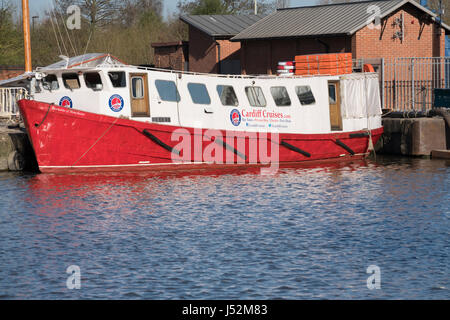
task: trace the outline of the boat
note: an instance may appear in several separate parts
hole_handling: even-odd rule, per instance
[[[382,134],[380,93],[378,75],[373,72],[333,74],[298,75],[282,74],[278,76],[262,75],[225,75],[193,73],[128,65],[112,55],[95,53],[73,57],[59,56],[62,60],[49,66],[32,71],[28,0],[22,0],[25,73],[18,77],[0,82],[0,86],[24,87],[30,96],[17,102],[41,172],[99,171],[168,168],[184,168],[204,166],[269,166],[268,174],[275,172],[280,164],[366,157]],[[350,56],[346,59],[351,65],[351,55],[343,53],[332,56]],[[317,72],[322,68],[316,62]],[[309,59],[305,65],[310,69]]]
[[[332,159],[360,158],[367,156],[382,134],[380,93],[378,75],[371,72],[335,75],[289,76],[214,75],[167,70],[127,65],[112,55],[96,53],[64,59],[48,67],[38,68],[33,72],[8,82],[28,87],[31,98],[18,101],[23,119],[41,172],[125,170],[207,166],[253,165],[274,166],[279,164]]]

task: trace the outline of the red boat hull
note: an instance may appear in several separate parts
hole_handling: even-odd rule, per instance
[[[41,172],[70,171],[100,171],[182,167],[205,165],[223,166],[236,165],[268,165],[270,160],[281,164],[298,162],[361,157],[368,154],[370,136],[374,146],[383,132],[383,127],[372,130],[370,135],[365,131],[324,134],[291,134],[281,133],[277,135],[257,133],[248,133],[220,130],[196,129],[142,122],[96,114],[66,108],[30,100],[20,100],[19,105]],[[180,141],[190,141],[192,146],[179,151]],[[261,155],[261,148],[267,148]],[[211,156],[216,160],[211,162]],[[234,138],[228,140],[229,135]]]

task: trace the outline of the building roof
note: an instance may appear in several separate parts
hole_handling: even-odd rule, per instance
[[[267,15],[182,15],[180,19],[190,25],[198,29],[212,37],[230,37],[234,36],[255,23],[265,17]]]
[[[174,42],[169,42],[153,43],[150,45],[154,48],[159,47],[169,47],[180,46],[184,46],[188,44],[188,41],[176,41]]]
[[[404,5],[409,3],[428,14],[433,21],[438,21],[438,16],[426,8],[415,2],[410,0],[379,0],[377,1],[369,1],[342,3],[326,5],[310,6],[280,9],[264,18],[247,28],[231,39],[233,41],[238,41],[254,39],[272,39],[290,37],[319,36],[326,35],[351,35],[362,28],[371,23],[374,19],[374,14],[376,7],[370,6],[377,6],[380,10],[380,17],[381,19],[389,15]],[[442,22],[442,27],[445,29],[446,33],[450,33],[450,27]]]

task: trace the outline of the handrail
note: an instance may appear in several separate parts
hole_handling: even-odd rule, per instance
[[[17,103],[18,100],[23,99],[28,99],[29,97],[28,92],[25,88],[21,87],[12,87],[10,88],[0,88],[0,117],[7,118],[11,118],[19,115],[19,109]]]
[[[190,75],[197,75],[213,77],[222,78],[227,78],[234,79],[232,78],[243,79],[297,79],[317,77],[335,76],[330,74],[322,74],[300,75],[285,76],[271,75],[245,75],[223,74],[205,73],[188,71],[174,70],[152,67],[129,65],[118,65],[104,64],[100,64],[94,67],[83,67],[73,68],[67,69],[72,71],[79,70],[93,70],[105,68],[112,69],[120,69],[131,68],[148,71],[164,72],[173,74]],[[61,71],[61,68],[49,69],[45,68],[37,68],[36,71],[44,72],[49,71]]]

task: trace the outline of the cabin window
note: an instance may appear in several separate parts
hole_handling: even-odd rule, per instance
[[[176,87],[175,82],[171,81],[163,80],[155,80],[155,85],[156,87],[161,100],[165,101],[178,102],[180,101],[180,96]]]
[[[57,76],[53,74],[50,74],[43,78],[43,88],[50,91],[59,89],[59,85],[58,81]]]
[[[271,87],[271,93],[275,103],[278,106],[289,106],[291,105],[291,101],[288,93],[285,87],[281,86],[276,86],[278,87]]]
[[[143,99],[144,97],[144,79],[141,77],[132,77],[131,81],[132,83],[132,97],[135,99]]]
[[[100,74],[96,72],[91,72],[89,73],[84,73],[84,79],[87,87],[96,90],[102,90],[103,87]]]
[[[71,90],[80,88],[80,82],[77,74],[75,73],[66,73],[62,75],[62,77],[64,85],[66,88]]]
[[[328,85],[329,97],[329,103],[332,104],[336,104],[336,85],[334,84],[330,84]]]
[[[109,72],[108,75],[110,79],[113,86],[113,87],[117,88],[121,88],[126,87],[126,76],[125,72]]]
[[[309,85],[304,85],[306,86],[297,86],[296,89],[296,93],[302,105],[311,105],[316,103],[315,98]]]
[[[246,87],[245,89],[250,105],[256,107],[265,107],[266,105],[266,100],[262,91],[261,87],[257,87],[251,86],[253,87]]]
[[[221,103],[225,106],[237,106],[239,103],[233,87],[232,86],[224,85],[218,85],[217,87],[217,91],[220,97]]]
[[[187,87],[191,96],[193,103],[198,104],[210,104],[211,100],[206,87],[204,84],[198,83],[188,83]]]

